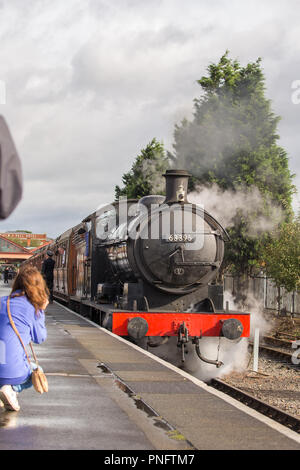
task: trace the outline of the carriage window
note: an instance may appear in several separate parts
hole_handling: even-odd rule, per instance
[[[58,268],[60,267],[60,255],[58,251],[57,253],[56,258],[55,262],[56,260],[56,264],[55,267]]]
[[[65,262],[66,258],[65,255],[65,251],[64,249],[62,256],[62,264],[63,268],[65,266]]]
[[[64,247],[62,246],[61,245],[58,249],[58,267],[65,267],[66,260],[66,256]]]

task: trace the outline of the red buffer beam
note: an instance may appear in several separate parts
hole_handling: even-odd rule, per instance
[[[190,336],[205,336],[207,337],[220,336],[224,320],[237,319],[243,324],[243,331],[240,337],[249,337],[250,333],[250,314],[201,313],[181,313],[129,312],[114,312],[112,316],[113,317],[112,328],[112,332],[120,336],[128,336],[127,324],[133,317],[139,317],[145,319],[148,324],[148,330],[146,336],[177,336],[180,325],[184,322]]]

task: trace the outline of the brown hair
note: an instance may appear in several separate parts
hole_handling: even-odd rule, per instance
[[[13,283],[11,295],[17,290],[21,290],[21,293],[18,295],[26,295],[29,301],[34,307],[36,311],[43,309],[45,304],[48,299],[49,292],[43,277],[37,268],[33,266],[25,266],[21,267]]]

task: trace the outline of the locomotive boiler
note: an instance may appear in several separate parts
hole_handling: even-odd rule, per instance
[[[121,199],[100,209],[87,217],[79,224],[56,239],[50,247],[55,254],[56,262],[54,288],[54,296],[118,335],[127,337],[139,344],[146,340],[147,347],[159,346],[171,337],[177,337],[183,360],[187,341],[193,343],[199,358],[220,367],[220,362],[204,358],[200,351],[200,338],[210,336],[224,337],[233,340],[250,335],[250,315],[223,309],[223,288],[216,281],[224,254],[224,243],[228,238],[226,231],[203,207],[188,202],[187,192],[189,175],[185,170],[168,170],[164,176],[166,180],[166,196],[152,195],[136,200]],[[28,261],[37,265],[41,264],[46,248],[43,248]]]

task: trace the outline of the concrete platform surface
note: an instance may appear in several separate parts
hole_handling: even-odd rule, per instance
[[[47,308],[47,323],[48,337],[45,343],[35,347],[38,358],[49,379],[49,393],[40,395],[32,389],[23,391],[19,396],[20,412],[9,412],[0,407],[0,449],[79,449],[134,450],[244,449],[295,449],[300,449],[300,436],[292,432],[219,392],[212,390],[202,382],[129,343],[94,325],[55,302]]]

